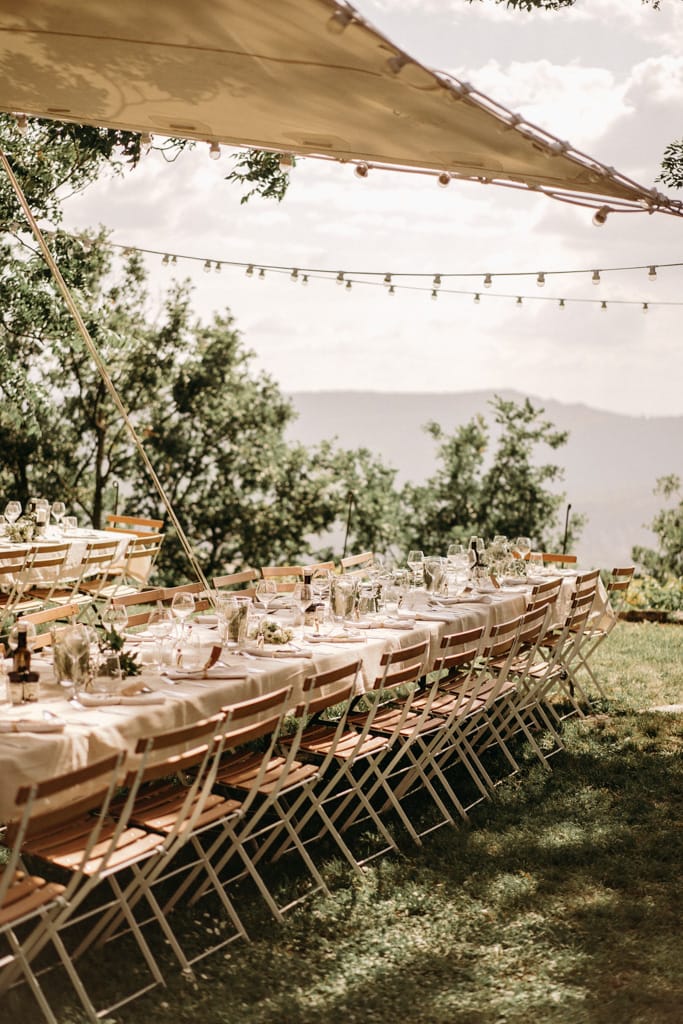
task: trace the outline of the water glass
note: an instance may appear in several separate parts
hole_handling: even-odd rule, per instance
[[[117,694],[121,687],[123,677],[118,653],[108,652],[99,657],[95,662],[91,685],[92,690],[97,693],[110,694]]]

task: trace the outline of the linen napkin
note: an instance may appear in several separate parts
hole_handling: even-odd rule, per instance
[[[346,636],[342,635],[330,636],[326,636],[322,635],[318,636],[312,635],[307,638],[307,642],[313,643],[334,644],[365,643],[366,638],[362,636]]]
[[[65,722],[56,718],[52,718],[48,720],[18,719],[11,721],[0,721],[0,733],[14,733],[25,732],[50,733],[63,732],[65,727]]]
[[[413,620],[423,621],[446,622],[451,622],[453,619],[453,614],[444,609],[443,611],[419,610],[412,611],[406,614],[406,619],[410,613]],[[403,617],[401,611],[398,616]]]
[[[119,693],[112,694],[106,693],[87,693],[83,692],[78,694],[78,702],[85,707],[94,707],[118,705],[157,705],[165,703],[166,697],[160,693],[142,693],[131,695],[127,695]]]
[[[254,645],[250,645],[243,648],[245,653],[255,657],[272,658],[312,658],[312,653],[309,651],[304,651],[265,645],[261,647]]]
[[[356,624],[358,628],[365,629],[390,629],[409,630],[415,627],[415,618],[411,614],[411,617],[406,619],[390,618],[373,622],[367,623],[360,622]]]

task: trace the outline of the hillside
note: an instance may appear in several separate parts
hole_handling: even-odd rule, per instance
[[[683,417],[638,417],[606,412],[578,404],[566,404],[529,395],[534,404],[542,406],[549,421],[571,433],[567,445],[549,456],[563,466],[566,474],[562,488],[573,512],[585,514],[589,520],[576,550],[583,565],[613,565],[628,563],[633,543],[653,543],[652,534],[645,527],[662,503],[652,493],[657,477],[674,472],[683,476]],[[428,420],[436,420],[448,431],[479,413],[490,419],[489,403],[494,391],[447,394],[419,394],[332,391],[289,394],[299,415],[288,436],[307,444],[334,437],[345,447],[366,446],[398,470],[398,482],[424,480],[435,467],[433,444],[421,428]],[[521,400],[524,396],[514,391],[499,391],[503,397]]]

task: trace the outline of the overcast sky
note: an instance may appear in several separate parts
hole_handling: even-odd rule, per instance
[[[350,293],[328,281],[310,281],[307,287],[271,273],[264,281],[247,278],[241,269],[204,274],[201,265],[180,261],[175,271],[162,267],[158,258],[148,260],[156,309],[173,274],[193,280],[196,313],[204,318],[229,306],[247,345],[257,353],[256,365],[269,371],[285,391],[347,388],[392,391],[461,391],[488,388],[514,388],[537,396],[644,415],[683,415],[682,306],[656,308],[652,303],[683,301],[683,268],[662,269],[660,264],[683,262],[683,219],[663,215],[613,214],[602,228],[592,226],[592,213],[523,192],[462,182],[439,189],[431,178],[377,171],[361,182],[348,167],[312,160],[299,160],[283,203],[254,199],[240,206],[240,189],[224,181],[229,160],[210,161],[203,145],[170,165],[152,153],[133,173],[97,184],[68,204],[67,225],[73,228],[105,224],[116,242],[211,259],[347,270],[477,274],[453,286],[482,296],[441,294],[435,302],[427,293],[355,286]],[[486,0],[358,0],[356,7],[372,24],[421,62],[466,80],[499,102],[644,185],[654,185],[665,144],[683,136],[680,101],[683,92],[683,2],[663,0],[659,13],[637,0],[577,0],[576,8],[556,13],[513,13]],[[652,264],[660,266],[653,283],[644,271],[603,274],[600,286],[591,285],[591,269]],[[536,272],[586,268],[586,274],[550,279],[542,291],[535,283]],[[650,303],[650,307],[609,305],[618,298]],[[485,272],[495,275],[491,290],[480,288]],[[605,299],[609,307],[570,301]],[[521,272],[531,276],[506,280],[499,275]],[[566,309],[540,298],[566,299]]]

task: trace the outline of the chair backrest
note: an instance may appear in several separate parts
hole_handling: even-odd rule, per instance
[[[259,578],[259,570],[250,568],[244,570],[215,577],[212,580],[212,586],[217,590],[225,588],[233,588],[240,587],[240,594],[243,590],[242,584],[253,582]],[[246,588],[252,597],[254,588]]]
[[[141,586],[147,584],[162,546],[165,536],[164,534],[137,534],[127,546],[124,558],[123,577],[130,583]]]
[[[311,563],[303,567],[304,571],[304,574],[309,574],[313,577],[317,574],[322,575],[326,573],[335,572],[336,568],[335,564],[333,560]]]
[[[289,582],[303,581],[305,569],[303,565],[297,565],[275,566],[261,566],[261,573],[264,579],[285,580]]]
[[[331,707],[348,702],[354,694],[358,675],[362,665],[362,660],[358,659],[354,661],[337,668],[307,676],[303,684],[303,700],[294,711],[295,717],[310,716],[320,716],[323,712]]]
[[[35,651],[52,645],[53,641],[60,639],[69,624],[65,620],[74,619],[79,614],[80,606],[77,602],[50,607],[36,612],[29,613],[22,615],[22,621],[32,623],[37,627],[49,624],[51,628],[47,631],[28,638],[28,646]],[[58,628],[54,628],[54,624],[58,622],[63,624]]]
[[[439,649],[428,671],[433,672],[455,672],[472,662],[479,652],[486,627],[481,626],[466,630],[461,630],[444,635],[440,642]]]
[[[572,565],[577,563],[577,556],[573,554],[561,553],[550,553],[544,552],[542,554],[543,564],[551,564]]]
[[[163,596],[161,600],[164,605],[171,605],[175,595],[181,593],[189,593],[195,595],[195,612],[203,611],[211,607],[211,602],[206,595],[206,591],[200,582],[196,582],[163,589]]]
[[[69,543],[56,544],[34,543],[29,549],[21,572],[22,592],[29,588],[39,588],[43,600],[48,601],[56,590],[68,590],[74,593],[82,572],[81,564],[67,571],[66,564],[70,549]]]
[[[370,688],[374,690],[384,690],[391,689],[397,686],[417,682],[426,672],[426,659],[428,648],[428,641],[421,641],[407,647],[385,652],[382,656],[380,663],[382,671],[375,679]]]
[[[340,561],[342,573],[346,574],[352,572],[360,574],[368,570],[374,563],[374,552],[369,551],[359,553],[343,557]]]
[[[164,597],[164,588],[156,588],[119,596],[115,595],[111,598],[111,604],[115,607],[125,607],[128,613],[127,626],[132,627],[146,624],[158,604],[162,604]]]
[[[527,603],[527,610],[550,606],[555,604],[559,596],[563,581],[559,578],[554,578],[537,584],[533,586]]]
[[[618,568],[612,568],[606,587],[608,596],[612,605],[618,605],[622,603],[629,587],[634,574],[635,568],[633,565],[628,567]]]
[[[163,520],[158,519],[127,515],[109,514],[106,518],[106,529],[128,532],[143,536],[158,533],[163,526]]]

